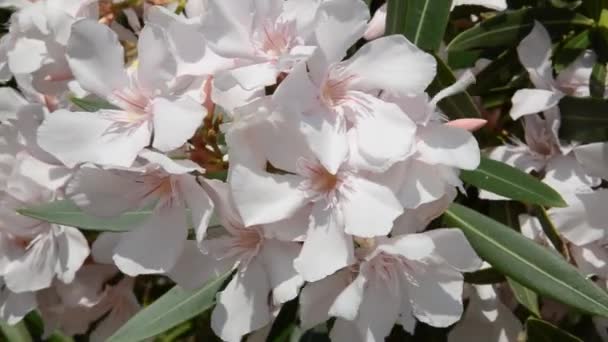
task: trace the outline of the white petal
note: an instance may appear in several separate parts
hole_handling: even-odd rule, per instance
[[[134,181],[133,177],[127,177],[130,175],[112,170],[107,170],[84,166],[78,170],[70,181],[66,189],[66,196],[70,199],[83,210],[94,215],[104,217],[109,217],[116,216],[130,209],[138,207],[141,203],[134,201],[132,196],[126,196],[125,193],[132,193],[141,192],[140,184]]]
[[[491,149],[487,156],[492,159],[502,162],[526,172],[531,172],[532,170],[541,171],[545,166],[546,161],[541,158],[537,157],[525,146],[502,145]]]
[[[597,178],[588,175],[572,154],[567,155],[557,155],[550,159],[545,168],[545,175],[543,179],[543,182],[552,187],[563,195],[581,192],[587,192],[600,184],[601,180]]]
[[[440,169],[438,165],[431,165],[415,160],[408,162],[406,171],[404,176],[405,180],[398,194],[399,199],[405,208],[415,208],[422,204],[431,202],[440,198],[445,194],[446,188],[445,182],[442,179]]]
[[[425,234],[432,239],[435,246],[435,254],[439,255],[446,263],[461,272],[472,272],[479,269],[481,267],[482,261],[477,255],[460,229],[449,229],[443,228],[429,231]]]
[[[566,196],[565,199],[569,205],[567,208],[553,208],[548,211],[550,217],[552,221],[561,233],[570,241],[576,245],[581,246],[603,237],[606,236],[605,229],[606,222],[608,222],[608,212],[605,208],[604,204],[608,199],[608,190],[603,189],[588,193],[583,193]]]
[[[590,96],[589,87],[589,82],[593,68],[597,60],[597,56],[593,50],[585,50],[577,59],[566,68],[561,71],[557,78],[558,87],[573,91],[572,96],[585,97]]]
[[[366,100],[369,101],[373,109],[373,115],[364,115],[357,117],[355,126],[352,130],[356,136],[358,151],[364,159],[369,165],[370,170],[375,171],[385,171],[396,162],[404,160],[413,153],[414,141],[416,126],[402,110],[397,105],[379,100],[371,96],[365,96]]]
[[[480,153],[478,143],[472,134],[466,130],[446,125],[430,125],[419,129],[417,149],[421,155],[420,159],[430,164],[441,164],[467,170],[472,170],[478,167],[480,160]]]
[[[41,68],[46,56],[48,52],[44,41],[35,39],[23,38],[18,40],[17,41],[13,49],[8,52],[8,64],[10,69],[13,74],[29,74]]]
[[[452,7],[453,8],[457,6],[464,5],[474,5],[483,6],[487,8],[492,9],[499,11],[507,10],[507,4],[506,0],[453,0]]]
[[[165,273],[173,267],[181,254],[187,237],[187,226],[185,209],[179,206],[165,210],[153,215],[138,227],[124,234],[115,249],[113,259],[119,269],[124,273],[131,276],[143,274]]]
[[[387,10],[387,4],[383,4],[380,8],[377,9],[372,18],[369,22],[367,26],[366,30],[363,36],[367,40],[372,40],[380,37],[384,35],[386,26]]]
[[[252,0],[240,1],[242,0],[210,0],[208,4],[207,14],[204,23],[204,31],[209,43],[217,53],[225,57],[232,58],[249,58],[253,56],[254,52],[254,48],[251,41],[254,15],[256,8],[256,2]]]
[[[514,95],[512,99],[512,107],[510,113],[511,119],[516,120],[525,115],[538,113],[557,106],[562,97],[565,96],[563,93],[550,90],[534,89],[519,89]]]
[[[140,33],[138,43],[138,55],[137,78],[139,85],[151,95],[155,91],[159,90],[165,92],[168,90],[167,85],[176,77],[177,67],[177,63],[170,53],[169,44],[165,31],[160,27],[153,24],[147,23]]]
[[[460,319],[463,311],[462,299],[461,299],[463,287],[463,276],[459,273],[446,267],[437,265],[427,267],[424,272],[418,272],[414,275],[415,279],[415,283],[409,283],[409,294],[415,317],[421,321],[435,327],[446,327],[454,323]]]
[[[309,229],[301,253],[294,262],[295,268],[303,277],[307,281],[317,281],[351,264],[355,261],[354,257],[353,244],[352,238],[344,232],[343,228],[339,223],[335,213],[333,213],[329,210],[324,210],[322,204],[316,204],[313,210]]]
[[[339,125],[335,122],[328,120],[329,113],[325,112],[316,112],[308,115],[304,115],[301,127],[304,135],[309,144],[312,151],[319,161],[326,169],[330,174],[335,174],[343,162],[347,159],[348,153],[348,141],[346,131]]]
[[[377,252],[384,252],[390,254],[399,255],[409,260],[421,260],[430,257],[435,249],[434,241],[428,234],[409,234],[405,235],[399,236],[384,240],[377,248]]]
[[[594,143],[585,145],[574,147],[574,153],[578,161],[589,175],[606,179],[608,179],[608,143]]]
[[[391,231],[395,219],[402,214],[403,210],[402,206],[397,198],[391,189],[363,178],[357,177],[352,177],[348,182],[349,189],[345,191],[344,198],[339,202],[344,216],[345,232],[352,235],[364,237],[385,236]]]
[[[423,92],[433,79],[436,71],[436,61],[431,55],[424,52],[411,43],[403,35],[392,35],[367,42],[347,63],[347,69],[349,73],[359,76],[355,79],[355,86],[367,90],[385,90],[393,94],[407,95],[409,93],[418,93]]]
[[[497,294],[491,285],[476,285],[470,297],[466,312],[461,319],[448,334],[448,342],[483,342],[490,341],[505,342],[516,341],[519,335],[522,331],[522,325],[515,315],[497,298]]]
[[[245,272],[238,272],[222,292],[217,295],[217,303],[211,317],[211,326],[214,332],[221,338],[226,341],[240,341],[243,335],[260,328],[267,324],[271,319],[270,311],[267,300],[270,289],[270,285],[265,271],[263,267],[260,263],[253,261],[248,266]]]
[[[265,240],[259,255],[268,274],[270,286],[272,290],[273,305],[280,305],[288,301],[297,297],[300,288],[304,283],[304,281],[294,268],[293,262],[300,252],[301,246],[299,243],[289,242],[283,242],[272,239]]]
[[[241,165],[237,165],[233,168],[230,181],[235,204],[246,226],[274,222],[290,217],[292,215],[306,203],[305,194],[296,187],[300,181],[299,177],[288,175],[280,175],[264,173],[250,169]]]
[[[84,263],[90,252],[87,241],[83,234],[76,228],[63,226],[59,226],[55,228],[56,232],[55,242],[57,247],[57,255],[58,259],[57,270],[57,278],[66,283],[72,282],[76,273]]]
[[[17,113],[21,107],[28,104],[28,103],[18,92],[13,89],[9,87],[0,87],[0,120],[17,119]]]
[[[450,187],[444,196],[435,201],[423,204],[414,209],[405,209],[403,214],[394,221],[393,235],[410,234],[423,231],[431,221],[443,214],[448,208],[454,200],[457,194],[456,189]]]
[[[321,18],[316,24],[315,31],[316,40],[320,50],[318,55],[328,63],[338,62],[344,57],[348,48],[361,38],[366,28],[366,22],[370,19],[369,11],[366,5],[360,1],[338,0],[333,1],[324,1],[320,7],[318,16]]]
[[[586,276],[596,275],[597,276],[602,277],[608,274],[608,251],[601,244],[596,242],[581,247],[577,246],[573,246],[569,249],[574,262],[576,262],[578,270]]]
[[[276,79],[279,71],[274,63],[259,63],[237,68],[227,71],[238,84],[246,90],[254,90],[263,87],[272,85],[276,83]]]
[[[4,279],[7,287],[12,291],[16,293],[20,293],[40,290],[50,286],[55,275],[55,269],[57,261],[57,249],[53,240],[52,232],[50,230],[39,235],[36,240],[29,244],[27,251],[19,258],[13,261],[4,275]]]
[[[85,19],[77,22],[72,26],[72,31],[67,48],[68,61],[74,75],[83,88],[99,96],[105,97],[110,95],[115,90],[125,88],[128,84],[128,79],[124,67],[124,53],[115,33],[108,27],[93,20]]]
[[[157,98],[152,102],[152,106],[154,127],[154,136],[153,147],[163,151],[170,151],[181,147],[186,141],[192,137],[201,124],[206,112],[205,107],[186,97],[176,100],[171,100],[163,98]]]
[[[356,324],[360,332],[364,337],[366,341],[383,342],[390,333],[397,320],[401,303],[399,294],[388,288],[386,283],[378,278],[373,279],[375,280],[370,280],[364,294],[356,320]]]
[[[94,260],[99,263],[108,264],[114,264],[113,260],[114,250],[121,238],[122,234],[116,233],[105,232],[101,233],[93,243],[91,247],[91,254]]]
[[[180,194],[183,196],[187,206],[190,210],[195,233],[197,241],[201,243],[204,239],[211,216],[213,212],[214,205],[210,198],[200,185],[196,182],[195,178],[188,175],[182,175],[178,184],[180,190]]]
[[[175,265],[167,274],[169,277],[181,287],[187,289],[197,289],[215,278],[220,276],[229,271],[233,264],[228,260],[217,260],[209,255],[202,254],[195,242],[188,240],[185,245],[182,253]]]
[[[366,284],[368,280],[363,272],[359,272],[355,279],[347,286],[344,289],[337,297],[330,307],[329,311],[329,315],[343,318],[347,320],[354,320],[358,315],[365,293]]]
[[[553,83],[552,67],[550,58],[552,54],[551,39],[548,32],[541,23],[535,21],[534,27],[528,35],[518,45],[517,50],[521,64],[525,67],[529,74],[532,81],[537,88],[550,90]]]
[[[327,277],[316,282],[308,283],[301,291],[299,299],[300,318],[302,328],[306,330],[326,321],[330,318],[329,313],[329,309],[339,295],[349,283],[347,279],[350,275],[349,271],[341,271]]]
[[[80,112],[71,112],[64,110],[58,110],[49,115],[38,130],[38,141],[42,149],[53,155],[68,167],[73,167],[77,164],[87,162],[117,166],[129,167],[143,148],[149,144],[150,132],[146,122],[130,131],[108,132],[113,126],[115,122],[104,117],[98,113]]]

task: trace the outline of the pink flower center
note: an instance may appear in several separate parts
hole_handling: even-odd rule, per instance
[[[298,160],[297,173],[304,177],[304,181],[300,185],[300,189],[306,192],[312,201],[325,200],[329,206],[334,206],[337,204],[340,191],[344,189],[348,184],[347,180],[351,172],[344,170],[339,170],[336,174],[332,174],[319,163],[315,161],[310,161],[304,158]]]
[[[254,44],[259,54],[271,59],[276,59],[288,53],[294,46],[299,44],[301,40],[296,35],[296,29],[295,22],[278,19],[275,21],[268,20],[253,34]]]

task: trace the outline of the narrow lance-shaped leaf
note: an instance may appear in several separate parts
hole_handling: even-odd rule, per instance
[[[464,182],[474,186],[514,200],[518,200],[530,204],[536,204],[553,207],[564,207],[567,205],[558,192],[534,177],[520,170],[498,161],[483,157],[482,156],[480,165],[476,170],[470,171],[462,171],[460,177]]]
[[[561,237],[555,226],[551,220],[545,208],[538,206],[533,207],[533,212],[539,221],[543,230],[543,231],[557,251],[567,260],[571,260],[567,246]]]
[[[558,255],[526,238],[514,230],[496,221],[473,210],[458,204],[453,204],[444,215],[445,222],[448,226],[459,227],[464,233],[468,240],[479,256],[508,277],[539,294],[571,306],[587,313],[608,317],[608,294],[579,273],[576,268],[568,263]]]
[[[4,335],[7,341],[14,342],[32,342],[32,338],[24,321],[21,321],[14,325],[9,325],[8,323],[0,321],[1,332],[0,336]]]
[[[517,301],[529,310],[533,314],[537,317],[540,317],[540,311],[538,301],[538,295],[533,291],[529,289],[515,281],[509,278],[506,278]]]
[[[575,336],[567,332],[562,330],[555,326],[545,321],[539,319],[533,318],[529,318],[526,322],[526,341],[532,342],[543,341],[551,342],[555,341],[564,342],[582,342],[584,341]]]
[[[227,278],[233,273],[228,271],[227,273],[211,281],[199,289],[192,291],[183,289],[178,286],[174,287],[150,305],[138,313],[133,317],[113,335],[106,342],[134,342],[141,341],[159,334],[210,309],[215,303],[216,294],[220,289]]]
[[[100,99],[90,99],[71,97],[70,100],[71,102],[83,110],[89,112],[95,112],[101,109],[117,109],[117,107],[104,100]]]
[[[562,99],[559,104],[562,122],[560,126],[560,137],[567,140],[573,140],[581,142],[591,142],[604,141],[608,140],[608,101],[597,98],[580,98],[567,96]]]
[[[448,52],[478,49],[502,47],[510,47],[514,46],[531,31],[535,20],[541,22],[551,33],[556,34],[563,33],[574,28],[585,28],[594,26],[594,21],[578,13],[566,9],[534,8],[529,8],[513,11],[508,11],[497,15],[487,20],[483,21],[475,26],[461,33],[450,42],[447,47]]]
[[[477,107],[470,96],[467,92],[462,92],[443,99],[438,103],[441,110],[449,117],[453,119],[464,118],[479,118],[481,115]],[[439,57],[435,56],[437,61],[437,73],[435,78],[429,86],[427,90],[432,96],[456,82],[456,78],[450,68]]]
[[[388,6],[386,34],[403,34],[412,42],[422,49],[433,51],[437,51],[442,42],[449,18],[452,0],[389,0]]]
[[[152,209],[144,209],[137,211],[128,211],[119,216],[110,218],[93,216],[84,212],[75,204],[69,200],[62,200],[51,202],[37,206],[20,209],[17,211],[22,215],[34,218],[43,221],[79,228],[83,230],[104,231],[127,231],[133,228],[152,214]]]

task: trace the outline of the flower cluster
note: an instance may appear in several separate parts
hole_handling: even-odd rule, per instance
[[[546,214],[564,240],[567,259],[604,288],[608,286],[605,201],[608,196],[601,179],[608,180],[608,148],[605,143],[581,144],[560,139],[560,100],[566,97],[589,97],[591,73],[598,59],[593,50],[587,50],[554,77],[551,36],[539,21],[517,47],[517,54],[534,88],[517,90],[511,99],[510,118],[522,122],[525,142],[510,134],[507,143],[481,151],[472,131],[496,129],[496,122],[487,111],[485,118],[449,119],[440,102],[464,91],[475,82],[474,69],[461,71],[456,81],[438,88],[434,82],[443,58],[420,49],[401,34],[385,35],[387,5],[377,0],[373,17],[363,0],[190,0],[186,1],[13,0],[0,4],[15,9],[0,43],[0,103],[0,319],[14,325],[35,309],[44,321],[45,337],[58,330],[68,335],[87,334],[92,341],[105,341],[141,309],[138,283],[173,284],[188,290],[197,289],[225,274],[228,280],[217,294],[210,320],[212,332],[226,342],[267,336],[285,303],[298,303],[299,326],[304,330],[327,325],[332,341],[383,341],[397,325],[412,335],[418,324],[447,329],[449,341],[514,341],[523,328],[512,312],[515,305],[507,284],[465,285],[464,276],[485,266],[460,229],[444,227],[438,219],[464,190],[460,170],[476,170],[483,154],[534,175],[559,192],[569,206],[549,209]],[[530,207],[519,216],[522,235],[558,252]],[[67,210],[112,228],[93,231],[83,223],[65,224],[60,215]],[[452,6],[477,5],[497,12],[507,9],[506,0],[465,0],[452,2]],[[543,317],[563,318],[568,310],[556,302],[543,304]],[[28,209],[49,206],[55,204],[55,219],[25,213]],[[608,321],[596,318],[599,335],[608,340]],[[480,189],[479,200],[506,200],[497,194]]]

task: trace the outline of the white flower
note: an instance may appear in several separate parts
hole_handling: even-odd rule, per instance
[[[453,229],[440,229],[424,233],[377,239],[375,248],[362,258],[355,273],[351,273],[354,269],[342,271],[304,288],[300,298],[301,317],[305,327],[309,327],[332,316],[338,317],[331,333],[332,341],[382,341],[390,332],[395,323],[402,325],[406,331],[413,332],[417,319],[430,325],[440,327],[446,327],[459,320],[462,313],[462,295],[463,277],[461,272],[469,272],[478,269],[481,265],[481,260],[477,257],[460,231]]]
[[[140,151],[149,144],[162,151],[169,151],[180,147],[190,138],[201,123],[205,113],[205,108],[189,97],[178,97],[172,89],[176,65],[174,59],[164,48],[166,37],[162,29],[150,24],[143,29],[138,42],[139,58],[136,70],[123,68],[123,49],[118,41],[115,33],[105,26],[90,20],[79,20],[73,27],[68,46],[68,60],[71,68],[83,88],[107,100],[120,109],[102,109],[94,113],[59,110],[49,115],[38,131],[38,139],[41,147],[56,157],[69,167],[85,162],[127,167],[131,165]]]
[[[191,163],[176,163],[164,155],[145,150],[141,155],[149,163],[138,169],[126,170],[105,170],[84,166],[76,175],[68,186],[67,193],[70,198],[85,211],[98,216],[105,217],[116,216],[127,210],[139,210],[153,208],[152,214],[126,233],[104,233],[94,242],[93,255],[99,262],[108,263],[114,262],[124,273],[133,276],[140,274],[163,273],[169,271],[175,264],[184,247],[187,236],[189,223],[186,209],[190,209],[190,216],[198,241],[203,240],[214,205],[206,193],[189,172],[199,169]]]

